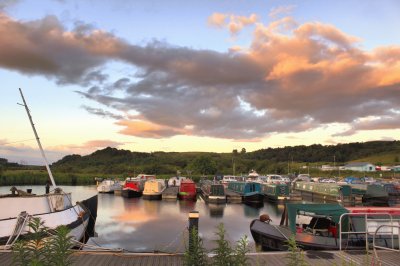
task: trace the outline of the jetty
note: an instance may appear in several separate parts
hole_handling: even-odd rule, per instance
[[[162,199],[165,200],[175,200],[177,199],[177,195],[179,190],[179,187],[175,186],[173,186],[165,189],[162,194]]]
[[[184,265],[184,254],[135,253],[114,252],[94,251],[75,251],[72,255],[73,265],[86,266],[94,265],[98,266],[119,265],[141,265],[145,266],[160,265]],[[386,251],[382,250],[377,252],[377,256],[371,251],[308,251],[302,253],[301,257],[306,265],[363,265],[374,265],[393,266],[397,265],[400,260],[400,252],[396,251]],[[288,265],[288,256],[292,254],[289,252],[263,252],[261,253],[250,253],[245,256],[247,256],[249,265],[265,265],[284,266]],[[7,266],[12,265],[13,255],[11,251],[0,251],[0,265]],[[211,263],[213,254],[209,254],[209,259]]]

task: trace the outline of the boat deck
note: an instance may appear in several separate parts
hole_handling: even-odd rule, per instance
[[[170,200],[175,200],[177,199],[177,195],[179,190],[179,187],[175,186],[170,187],[166,188],[162,194],[162,199],[165,200],[165,199]]]
[[[104,252],[92,252],[78,251],[73,254],[73,265],[85,266],[94,265],[98,266],[109,265],[184,265],[184,259],[182,254],[178,254],[134,253]],[[375,258],[372,252],[366,253],[366,251],[308,251],[301,254],[306,265],[379,265],[379,261],[383,266],[397,266],[400,259],[400,252],[396,251],[378,251],[378,258]],[[252,253],[247,255],[248,259],[249,265],[269,265],[280,266],[288,265],[288,256],[292,253],[286,252],[264,252],[262,253]],[[0,265],[12,265],[12,261],[13,257],[11,252],[0,252]]]
[[[225,189],[225,192],[228,204],[229,203],[241,203],[242,201],[242,196],[240,194],[229,189]]]

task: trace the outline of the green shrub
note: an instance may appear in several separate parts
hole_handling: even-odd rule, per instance
[[[28,225],[31,232],[27,237],[16,242],[13,247],[13,265],[23,265],[38,266],[45,265],[66,266],[72,264],[71,252],[72,242],[72,237],[68,236],[69,230],[66,226],[61,226],[56,229],[54,235],[49,236],[50,234],[50,230],[44,226],[44,222],[39,219],[41,218],[32,218]]]

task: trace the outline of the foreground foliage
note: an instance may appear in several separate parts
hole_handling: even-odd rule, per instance
[[[67,227],[63,226],[58,227],[53,233],[48,228],[44,226],[44,222],[37,218],[32,218],[28,225],[31,232],[27,238],[17,241],[13,247],[13,265],[43,266],[48,265],[63,266],[72,265],[71,248],[73,245],[71,236],[68,236],[69,230]]]
[[[235,248],[232,248],[230,244],[226,239],[226,231],[224,227],[223,223],[220,223],[215,234],[218,238],[214,240],[216,244],[216,248],[211,251],[215,254],[212,258],[208,259],[206,251],[196,229],[192,230],[191,234],[191,245],[187,246],[184,256],[184,265],[191,266],[202,266],[206,265],[227,266],[243,266],[248,265],[248,259],[246,255],[250,250],[248,244],[247,236],[245,236],[238,241]]]

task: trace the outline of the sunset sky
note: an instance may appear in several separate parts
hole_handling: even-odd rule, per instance
[[[0,157],[16,162],[42,163],[28,118],[22,106],[18,88],[22,88],[49,160],[53,162],[68,154],[85,155],[108,146],[135,151],[195,151],[228,152],[242,148],[251,151],[263,148],[300,145],[341,143],[400,139],[400,1],[394,0],[370,1],[366,0],[326,1],[307,0],[299,1],[260,0],[198,1],[61,0],[35,1],[0,0]]]

